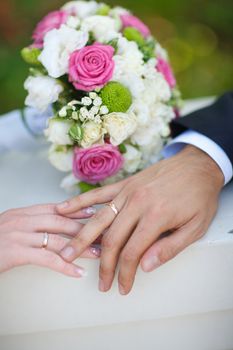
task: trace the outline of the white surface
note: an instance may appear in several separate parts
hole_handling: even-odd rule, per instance
[[[227,155],[220,146],[213,141],[209,138],[193,130],[187,130],[178,136],[174,139],[167,145],[163,151],[164,157],[168,158],[176,154],[182,150],[187,144],[192,145],[200,149],[209,155],[218,165],[222,171],[225,179],[225,185],[232,179],[233,170],[231,162]]]
[[[139,270],[133,292],[128,296],[122,297],[118,294],[116,283],[110,293],[104,294],[97,291],[97,282],[98,262],[82,261],[82,265],[88,269],[90,275],[82,280],[71,279],[42,268],[32,267],[21,267],[0,275],[0,350],[55,349],[59,350],[64,348],[86,350],[94,348],[101,349],[156,349],[199,349],[222,350],[233,349],[233,332],[231,332],[233,320],[233,235],[227,232],[233,229],[233,188],[232,183],[223,190],[220,202],[220,208],[216,218],[208,232],[203,239],[188,248],[176,258],[151,274],[145,274]],[[45,148],[40,146],[37,153],[13,153],[0,156],[0,211],[13,207],[44,202],[62,201],[66,196],[59,186],[62,175],[50,166],[45,157]],[[127,346],[121,345],[124,338]],[[50,344],[56,344],[55,348]]]

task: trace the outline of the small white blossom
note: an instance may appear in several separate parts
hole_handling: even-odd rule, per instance
[[[89,113],[94,113],[92,114],[97,115],[99,111],[99,107],[95,106],[94,106],[90,109]]]
[[[98,95],[96,95],[98,94],[94,92],[90,92],[89,95],[90,98],[94,100]]]
[[[87,118],[89,116],[89,112],[86,107],[82,107],[80,110],[80,115],[81,113],[82,117]]]
[[[78,112],[77,111],[73,111],[71,117],[73,118],[71,119],[78,120]]]
[[[101,106],[102,102],[102,98],[100,97],[96,97],[93,102],[93,105],[96,106]]]
[[[84,106],[90,106],[92,103],[92,99],[91,98],[86,96],[87,97],[83,97],[81,101]]]
[[[59,111],[58,115],[61,117],[66,117],[67,115],[67,110],[65,105],[64,107],[61,107],[63,108]]]
[[[109,110],[107,106],[103,105],[100,107],[100,115],[105,115],[109,113]]]

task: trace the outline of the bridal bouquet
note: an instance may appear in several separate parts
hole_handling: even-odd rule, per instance
[[[57,169],[68,173],[62,183],[62,187],[79,187],[81,191],[122,179],[152,164],[161,158],[161,151],[170,136],[169,122],[179,113],[180,95],[166,52],[151,34],[149,28],[129,11],[119,7],[111,8],[105,4],[92,1],[70,1],[58,10],[50,13],[39,22],[34,31],[32,45],[22,50],[23,59],[31,65],[30,74],[24,85],[28,93],[25,104],[44,112],[49,106],[53,105],[53,114],[49,120],[45,135],[52,144],[49,153],[49,160]]]

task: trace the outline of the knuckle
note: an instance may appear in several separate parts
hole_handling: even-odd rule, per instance
[[[111,236],[107,234],[106,233],[102,239],[102,240],[101,244],[103,249],[111,250],[113,249],[115,245]]]
[[[100,278],[104,278],[110,276],[114,273],[113,269],[109,266],[104,265],[100,265],[100,266],[99,272]]]
[[[165,248],[161,249],[158,255],[159,260],[161,264],[164,264],[173,258],[177,255],[177,250],[175,246],[174,245],[170,245]]]
[[[123,264],[133,263],[137,261],[137,257],[135,251],[133,249],[129,248],[128,248],[124,250],[123,251],[121,255],[121,258],[120,259]]]

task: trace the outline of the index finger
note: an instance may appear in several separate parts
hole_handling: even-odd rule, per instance
[[[71,262],[80,256],[92,243],[94,241],[99,237],[101,233],[109,227],[115,218],[115,214],[110,207],[106,205],[106,206],[99,210],[86,225],[84,225],[78,235],[68,243],[65,247],[60,253],[61,257],[67,261]]]

